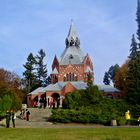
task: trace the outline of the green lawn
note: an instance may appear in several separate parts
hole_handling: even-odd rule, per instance
[[[0,131],[0,140],[140,140],[140,128],[113,128],[109,127],[111,128],[65,128],[61,129],[57,128],[14,128],[16,129],[9,128],[11,129],[1,128]]]

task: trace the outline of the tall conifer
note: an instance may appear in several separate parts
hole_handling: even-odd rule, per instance
[[[28,93],[32,91],[35,87],[34,87],[36,79],[35,73],[34,69],[35,71],[35,59],[32,53],[30,53],[27,58],[27,62],[23,65],[25,69],[25,71],[23,73],[25,85],[25,87]]]
[[[137,31],[137,37],[139,42],[138,43],[140,49],[140,1],[138,0],[137,1],[137,10],[136,14],[137,18],[136,19],[138,28]]]
[[[140,104],[140,51],[139,53],[140,45],[140,4],[139,0],[138,1],[137,10],[136,14],[137,18],[136,20],[138,25],[137,34],[138,44],[135,40],[134,34],[132,37],[132,41],[131,45],[130,54],[129,58],[130,58],[128,65],[127,78],[126,77],[128,85],[127,89],[127,93],[126,98],[128,102],[134,105],[134,104],[137,105],[135,104]],[[138,45],[138,46],[137,48],[137,43]]]
[[[105,72],[103,80],[103,83],[106,85],[110,85],[109,75],[108,72]]]
[[[46,86],[47,80],[47,71],[46,64],[44,64],[44,59],[46,55],[44,51],[42,50],[44,49],[40,49],[40,51],[39,51],[37,56],[36,57],[36,70],[37,82],[39,87],[42,86]]]
[[[131,46],[130,51],[129,59],[130,58],[131,59],[135,59],[137,55],[138,52],[137,43],[135,39],[135,35],[133,33],[131,43],[130,48]]]

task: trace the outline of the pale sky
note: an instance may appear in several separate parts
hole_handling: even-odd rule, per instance
[[[131,37],[134,32],[135,34],[137,29],[136,16],[137,0],[0,0],[0,68],[4,68],[11,71],[15,72],[22,76],[23,68],[23,64],[25,64],[27,56],[31,51],[35,56],[41,48],[46,52],[46,56],[45,63],[47,63],[48,75],[51,71],[51,65],[55,54],[59,57],[62,53],[65,47],[65,39],[68,33],[69,27],[72,18],[73,20],[76,31],[81,43],[81,50],[86,54],[87,52],[93,61],[95,82],[97,84],[102,84],[104,74],[112,64],[113,65],[117,63],[121,65],[124,63],[128,56],[131,42]]]

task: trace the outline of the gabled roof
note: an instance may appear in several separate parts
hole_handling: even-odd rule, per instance
[[[85,71],[86,73],[91,72],[93,72],[89,66],[88,65]]]
[[[72,85],[78,90],[82,89],[86,89],[87,87],[87,83],[80,81],[78,82],[71,82]]]
[[[58,83],[48,85],[48,86],[44,88],[44,90],[45,92],[50,91],[55,91],[53,92],[59,91],[64,87],[66,83],[64,82],[56,82]]]
[[[40,87],[28,94],[29,95],[35,95],[35,94],[37,95],[39,93],[44,93],[48,91],[56,92],[62,90],[62,89],[66,84],[70,83],[78,90],[82,89],[86,89],[87,87],[87,83],[86,83],[82,81],[75,81],[71,82],[58,82],[54,84],[51,84],[46,87]],[[97,85],[100,91],[110,93],[120,93],[121,91],[116,88],[115,88],[110,85]]]
[[[83,52],[82,53],[81,49],[75,46],[73,46],[71,47],[65,48],[65,49],[60,58],[60,65],[76,64],[82,64],[83,60],[85,56]]]
[[[43,90],[44,88],[44,87],[40,87],[36,89],[29,93],[27,94],[30,95],[37,94],[45,91]]]
[[[55,67],[51,74],[58,74],[58,72],[56,68]]]
[[[113,87],[110,85],[98,85],[99,90],[105,92],[120,92],[120,90],[116,89],[118,88]]]

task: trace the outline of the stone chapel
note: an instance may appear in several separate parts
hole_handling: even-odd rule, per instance
[[[80,46],[80,40],[78,36],[77,35],[73,22],[72,22],[69,29],[68,34],[65,41],[65,47],[60,57],[59,57],[55,55],[52,65],[52,71],[50,75],[51,77],[51,84],[46,87],[40,87],[33,91],[27,95],[27,103],[28,107],[33,107],[34,101],[38,101],[42,98],[43,99],[44,97],[47,102],[47,106],[49,107],[49,102],[51,101],[56,103],[59,98],[60,102],[60,108],[62,105],[63,100],[65,97],[65,95],[79,89],[86,89],[87,85],[87,77],[89,73],[91,77],[93,82],[94,82],[94,77],[93,64],[91,59],[89,55],[84,53],[81,49]],[[119,92],[115,89],[110,90],[112,88],[108,86],[109,90],[109,91],[114,92]],[[98,89],[103,90],[108,88],[100,86]]]

